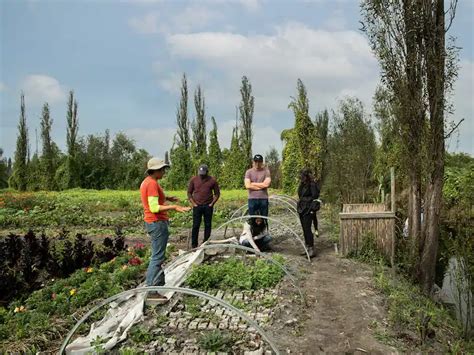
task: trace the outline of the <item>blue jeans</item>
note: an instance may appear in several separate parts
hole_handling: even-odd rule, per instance
[[[268,216],[268,209],[269,203],[268,199],[248,199],[248,211],[249,215],[257,215]]]
[[[265,251],[269,249],[269,244],[272,240],[272,237],[269,235],[265,235],[265,236],[257,240],[254,240],[254,241],[257,246],[261,251]],[[241,245],[249,248],[253,248],[249,241],[248,240],[244,240]]]
[[[169,236],[168,225],[168,221],[158,221],[150,223],[145,222],[145,229],[151,239],[152,252],[151,255],[150,260],[146,274],[146,282],[147,286],[163,286],[165,283],[165,276],[161,266],[164,261],[166,248]]]

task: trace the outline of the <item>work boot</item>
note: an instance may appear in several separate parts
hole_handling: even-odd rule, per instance
[[[314,257],[314,248],[311,246],[306,246],[306,248],[310,257]],[[303,256],[307,256],[306,250],[299,255]]]

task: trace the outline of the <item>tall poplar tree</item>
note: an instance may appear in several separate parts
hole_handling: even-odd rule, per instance
[[[218,131],[216,122],[214,118],[215,117],[211,117],[212,129],[209,133],[209,160],[210,172],[214,177],[219,178],[221,175],[223,158],[218,139]]]
[[[250,166],[252,158],[252,149],[253,127],[254,101],[254,97],[252,94],[252,87],[247,77],[243,76],[240,90],[241,96],[241,101],[239,106],[240,118],[240,137],[242,144],[242,148],[244,152],[248,166]]]
[[[28,161],[28,130],[27,126],[26,121],[25,98],[23,92],[21,95],[20,111],[20,115],[18,127],[18,133],[16,145],[16,149],[14,157],[13,168],[12,174],[9,180],[10,186],[17,189],[21,191],[25,191],[27,187],[28,175],[27,167]]]
[[[198,86],[195,92],[194,97],[194,103],[196,112],[196,116],[194,121],[192,125],[193,137],[193,141],[192,148],[194,168],[197,168],[198,165],[207,161],[207,138],[206,129],[205,106],[205,100],[200,86]]]
[[[177,128],[177,132],[174,138],[174,142],[172,147],[170,150],[170,162],[173,168],[170,171],[166,178],[166,182],[169,188],[176,189],[180,189],[185,188],[190,177],[193,173],[193,166],[191,158],[191,143],[189,130],[188,107],[188,92],[186,75],[184,73],[181,84],[181,96],[176,115]]]
[[[78,154],[77,140],[78,130],[79,126],[77,114],[78,106],[77,102],[74,97],[74,92],[70,90],[69,95],[67,113],[67,135],[66,139],[67,147],[67,187],[70,188],[79,186],[77,152]]]
[[[53,147],[53,143],[51,137],[51,130],[53,121],[50,117],[49,105],[46,102],[43,106],[41,121],[41,135],[42,145],[41,168],[43,181],[42,186],[45,190],[50,190],[54,189],[55,160],[54,152]]]

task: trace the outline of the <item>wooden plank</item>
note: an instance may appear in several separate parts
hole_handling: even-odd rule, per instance
[[[339,217],[342,219],[363,219],[384,218],[395,218],[395,214],[391,212],[387,211],[389,212],[368,212],[348,213],[339,213]]]
[[[342,212],[381,212],[386,211],[385,204],[372,204],[366,203],[364,204],[345,204],[344,203]]]

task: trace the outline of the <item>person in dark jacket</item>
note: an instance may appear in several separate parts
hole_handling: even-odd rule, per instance
[[[193,207],[193,218],[191,244],[192,248],[196,248],[198,245],[198,236],[201,223],[204,216],[204,242],[209,239],[211,232],[212,224],[213,208],[220,196],[220,190],[219,185],[215,178],[208,175],[208,166],[205,164],[201,164],[198,169],[198,175],[191,178],[188,185],[188,191],[187,189],[188,198]]]
[[[319,188],[312,175],[311,170],[307,169],[303,169],[300,174],[300,184],[298,188],[298,195],[299,199],[297,205],[297,209],[303,230],[306,245],[310,257],[315,257],[314,242],[314,237],[311,228],[316,212],[319,208]]]

